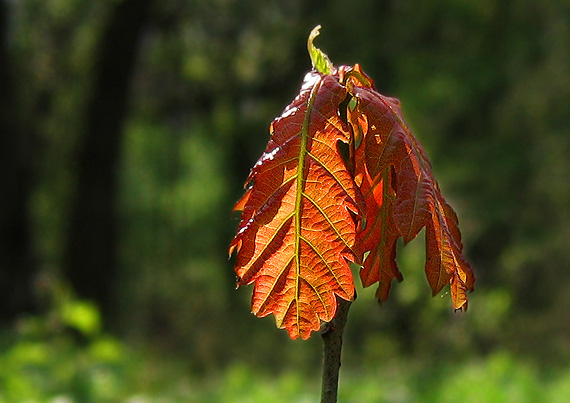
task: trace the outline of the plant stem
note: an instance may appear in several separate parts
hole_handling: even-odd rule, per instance
[[[321,331],[321,336],[323,340],[323,368],[321,398],[321,403],[333,403],[337,402],[339,372],[341,364],[341,357],[343,333],[351,303],[352,302],[337,298],[338,305],[336,314],[332,321],[326,324]]]

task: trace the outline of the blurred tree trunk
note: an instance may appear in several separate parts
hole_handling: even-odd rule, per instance
[[[33,258],[29,208],[32,189],[32,178],[34,158],[31,154],[31,134],[20,115],[17,100],[13,67],[9,62],[8,20],[9,16],[8,4],[1,0],[0,5],[0,204],[0,323],[8,324],[22,314],[34,312],[37,307],[35,302],[33,282],[35,274],[35,263]]]
[[[77,178],[77,187],[72,207],[66,245],[65,264],[66,275],[78,296],[92,300],[98,304],[108,324],[113,312],[115,285],[117,277],[117,183],[124,122],[128,112],[130,81],[135,64],[142,32],[147,18],[151,0],[124,0],[116,2],[102,36],[95,59],[91,96],[87,108],[85,133],[78,151]]]

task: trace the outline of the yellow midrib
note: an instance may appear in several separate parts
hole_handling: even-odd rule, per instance
[[[305,157],[307,153],[307,146],[309,134],[309,128],[312,112],[317,94],[322,82],[322,78],[319,78],[312,88],[307,104],[301,131],[301,141],[300,145],[298,167],[297,166],[295,213],[295,258],[296,274],[295,279],[296,283],[295,287],[296,317],[297,329],[300,330],[300,317],[299,300],[300,286],[299,282],[300,278],[300,259],[301,224],[302,208],[302,200],[305,182],[304,174],[305,162]]]

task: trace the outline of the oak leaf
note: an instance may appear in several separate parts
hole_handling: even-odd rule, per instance
[[[260,317],[274,314],[278,328],[286,328],[291,338],[308,338],[311,332],[319,329],[322,321],[329,322],[336,314],[337,296],[346,300],[352,300],[354,296],[354,284],[349,264],[358,260],[353,250],[356,236],[356,223],[360,213],[359,192],[337,148],[337,143],[350,141],[348,129],[338,116],[338,106],[346,97],[346,88],[333,76],[311,72],[307,76],[298,96],[270,126],[271,137],[265,151],[253,168],[246,183],[249,187],[244,196],[236,205],[236,209],[243,211],[237,234],[230,246],[230,252],[237,251],[236,270],[239,286],[253,283],[252,312]]]
[[[466,291],[473,289],[474,279],[470,266],[462,254],[463,247],[456,214],[446,202],[433,175],[431,165],[425,153],[404,121],[398,99],[384,96],[375,91],[372,81],[356,66],[343,72],[351,79],[350,93],[356,98],[355,108],[349,108],[347,114],[354,131],[358,130],[363,138],[361,150],[356,152],[358,169],[356,175],[361,177],[361,189],[364,193],[367,207],[366,225],[359,237],[363,250],[369,253],[360,276],[365,287],[379,281],[378,300],[383,301],[387,299],[392,279],[403,280],[395,262],[395,250],[397,238],[401,235],[406,243],[414,239],[422,228],[426,227],[426,275],[433,294],[439,293],[445,285],[450,284],[453,308],[467,310]],[[362,76],[363,80],[353,79]]]

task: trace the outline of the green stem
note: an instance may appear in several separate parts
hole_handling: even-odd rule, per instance
[[[321,398],[321,403],[337,403],[339,372],[341,364],[341,357],[343,334],[346,323],[351,302],[338,298],[337,301],[338,305],[336,315],[333,320],[325,325],[321,332],[324,347],[323,354],[323,368]]]

